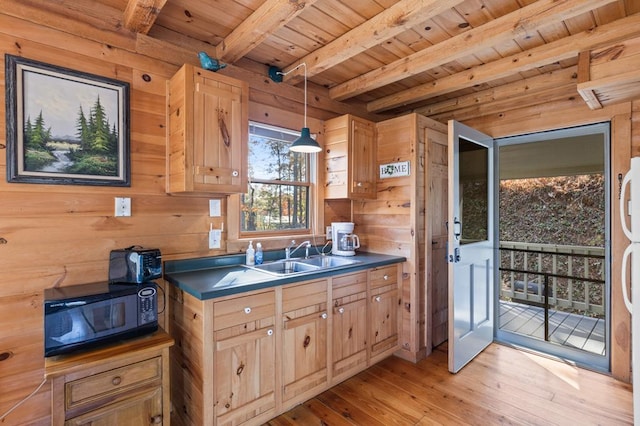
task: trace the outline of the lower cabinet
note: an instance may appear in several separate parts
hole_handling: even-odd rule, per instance
[[[45,375],[52,380],[52,425],[145,425],[149,424],[170,425],[169,380],[169,348],[174,342],[163,330],[152,335],[130,340],[121,344],[108,346],[97,350],[47,358],[45,362]]]
[[[214,402],[216,425],[230,425],[241,424],[251,419],[269,419],[275,415],[276,402],[275,397],[275,374],[274,369],[276,349],[275,337],[275,291],[269,291],[213,303],[214,339],[214,368],[215,398]]]
[[[282,291],[282,345],[281,360],[282,382],[282,394],[283,406],[291,407],[308,399],[327,387],[328,379],[328,341],[327,280],[319,280],[303,284],[284,287]]]
[[[367,367],[367,271],[356,273],[333,278],[332,287],[332,308],[333,312],[332,343],[333,347],[332,370],[333,382],[340,381]]]
[[[399,349],[398,329],[400,312],[398,266],[392,265],[323,279],[306,281],[254,292],[201,301],[173,286],[169,286],[170,310],[170,332],[177,342],[172,351],[172,401],[175,406],[171,419],[175,425],[259,425],[346,379]]]

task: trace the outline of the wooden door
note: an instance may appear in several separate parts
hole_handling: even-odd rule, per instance
[[[355,199],[376,199],[377,168],[376,159],[377,155],[376,150],[377,149],[375,129],[375,124],[371,122],[353,117],[351,121],[349,174],[350,173],[351,178],[349,182],[350,188],[350,198]]]
[[[261,293],[226,300],[214,303],[214,339],[215,343],[214,364],[215,398],[216,425],[237,424],[259,416],[265,419],[275,414],[275,375],[274,371],[276,342],[275,335],[275,297],[273,291]]]
[[[427,281],[430,287],[431,317],[431,342],[433,348],[447,340],[448,334],[448,271],[446,247],[447,249],[447,231],[446,227],[448,202],[448,184],[447,149],[446,140],[441,142],[429,137],[430,129],[426,129],[427,153],[428,163],[426,180],[429,192],[426,207],[430,238],[427,242],[428,246],[427,255]]]
[[[334,383],[340,381],[367,366],[367,272],[363,272],[337,277],[332,280],[333,301],[332,316],[333,325],[332,344],[333,348],[332,371]]]
[[[195,70],[194,82],[193,130],[194,140],[194,182],[195,190],[231,193],[242,193],[246,191],[247,176],[248,122],[247,89],[245,83],[199,70]]]
[[[494,295],[496,238],[494,234],[494,142],[492,138],[457,122],[449,121],[449,218],[448,222],[449,274],[449,370],[454,373],[458,371],[493,341],[494,331],[493,299]]]
[[[327,326],[328,320],[327,303],[327,280],[320,280],[300,285],[283,288],[282,293],[283,312],[282,317],[283,335],[282,333],[283,347],[281,360],[282,364],[283,388],[283,404],[290,406],[308,399],[307,392],[316,388],[324,388],[327,384],[328,376],[327,361],[328,357]]]

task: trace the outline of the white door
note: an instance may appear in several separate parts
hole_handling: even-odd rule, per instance
[[[448,232],[449,290],[449,371],[456,373],[493,341],[494,329],[494,318],[493,314],[495,239],[494,230],[494,143],[492,138],[462,124],[454,121],[449,121],[449,199]]]

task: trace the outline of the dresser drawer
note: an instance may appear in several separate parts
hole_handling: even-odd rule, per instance
[[[113,398],[114,395],[125,392],[130,390],[162,379],[162,358],[160,356],[111,370],[69,382],[65,384],[65,402],[67,411],[85,404],[89,404],[107,397]]]

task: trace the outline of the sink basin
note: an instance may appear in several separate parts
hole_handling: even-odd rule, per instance
[[[352,265],[360,262],[361,261],[349,258],[329,256],[320,256],[316,257],[312,257],[307,259],[301,259],[297,261],[303,263],[310,265],[318,266],[320,268],[334,268],[344,266]]]
[[[280,260],[253,266],[245,266],[248,268],[268,273],[273,275],[280,276],[296,274],[302,274],[352,265],[361,262],[357,260],[330,256],[319,256],[305,259],[300,259]]]
[[[307,264],[297,260],[281,260],[259,265],[251,266],[247,266],[248,268],[265,272],[277,275],[286,275],[309,272],[320,269],[318,265]]]

